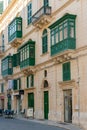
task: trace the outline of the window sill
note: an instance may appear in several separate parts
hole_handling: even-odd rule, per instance
[[[47,86],[49,87],[41,87],[42,90],[45,91],[50,89],[52,87]]]
[[[32,23],[28,24],[27,23],[26,29],[32,26]]]
[[[50,53],[49,52],[45,52],[47,53],[44,53],[40,55],[41,57],[46,55]]]
[[[26,90],[31,90],[35,89],[35,87],[32,87],[28,88],[23,88]]]

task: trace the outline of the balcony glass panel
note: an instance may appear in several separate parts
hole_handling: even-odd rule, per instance
[[[2,60],[1,63],[2,72],[2,76],[5,76],[12,75],[13,71],[12,62],[12,56],[8,56]]]
[[[20,52],[20,67],[21,69],[25,68],[29,66],[34,66],[35,64],[35,42],[31,40],[26,43],[21,47],[20,47],[18,51]]]
[[[18,38],[22,38],[22,18],[21,17],[17,17],[9,24],[8,29],[8,41],[11,42],[15,39]]]
[[[51,55],[54,55],[60,52],[70,49],[75,49],[76,47],[76,41],[75,26],[75,20],[76,16],[74,15],[67,14],[61,18],[49,27],[51,30]]]

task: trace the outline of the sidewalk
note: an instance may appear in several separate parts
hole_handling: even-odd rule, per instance
[[[57,122],[46,120],[41,120],[35,119],[31,119],[27,118],[29,119],[25,118],[21,118],[17,117],[17,119],[21,120],[34,122],[48,125],[57,126],[63,128],[65,128],[67,130],[84,130],[78,126],[68,123],[63,123],[65,122],[61,123],[63,122]]]

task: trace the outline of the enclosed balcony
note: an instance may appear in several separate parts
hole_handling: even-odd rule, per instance
[[[0,46],[0,59],[3,55],[4,57],[4,49],[5,47],[4,46]]]
[[[10,56],[8,56],[3,59],[2,58],[1,64],[2,76],[4,77],[8,77],[12,75],[13,71],[12,60],[12,56],[8,55]]]
[[[51,19],[51,7],[49,6],[44,6],[40,8],[32,17],[32,21],[33,25],[37,27],[37,28],[41,28],[45,25],[49,23]]]
[[[17,17],[9,24],[8,29],[8,41],[11,45],[11,46],[15,47],[19,46],[22,42],[22,18],[21,17]]]
[[[54,23],[49,27],[51,30],[51,56],[55,55],[56,54],[60,54],[62,51],[62,53],[67,50],[72,50],[76,49],[76,27],[75,23],[76,15],[68,14],[65,15]]]
[[[25,73],[29,72],[28,73],[32,70],[29,68],[32,68],[35,64],[35,42],[31,40],[30,40],[27,42],[18,49],[18,51],[20,54],[20,67],[23,72]]]

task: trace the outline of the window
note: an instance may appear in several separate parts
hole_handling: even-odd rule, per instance
[[[24,68],[30,65],[32,66],[35,65],[35,42],[31,40],[27,42],[22,46],[22,47],[18,49],[19,54],[20,52],[20,58],[19,56],[20,60],[20,68]]]
[[[0,14],[2,14],[3,10],[4,4],[3,0],[1,1],[0,2]]]
[[[48,87],[49,85],[48,86],[48,81],[46,80],[44,80],[44,88]]]
[[[16,31],[16,22],[17,21],[13,22],[12,23],[9,27],[9,36],[13,35]]]
[[[49,6],[49,0],[44,0],[44,6]]]
[[[51,46],[52,46],[60,42],[69,38],[71,38],[75,39],[75,20],[76,16],[74,15],[67,14],[61,18],[49,27],[51,30]]]
[[[32,74],[28,76],[27,79],[27,88],[33,87],[34,85],[34,74],[33,76]]]
[[[28,19],[28,26],[32,21],[32,3],[30,2],[27,7],[27,11]]]
[[[29,45],[27,44],[26,46],[21,49],[20,49],[19,53],[20,51],[20,62],[22,62],[28,59],[29,59]]]
[[[4,39],[4,34],[2,34],[2,51],[4,51],[4,42],[5,44]]]
[[[4,91],[4,83],[2,83],[1,86],[1,93],[5,92]]]
[[[13,72],[12,60],[12,56],[8,55],[10,56],[8,56],[3,59],[2,60],[1,62],[1,66],[2,70],[1,68],[2,72],[2,76],[11,75]]]
[[[12,0],[8,0],[8,5],[11,1]]]
[[[42,53],[46,53],[48,50],[48,39],[47,32],[46,28],[43,32],[42,37]]]
[[[66,62],[68,63],[64,63],[63,66],[63,81],[71,80],[70,67],[70,62]]]
[[[10,42],[16,38],[21,38],[22,36],[22,18],[21,17],[17,17],[14,19],[13,20],[9,25],[8,28],[8,41]]]
[[[20,53],[15,53],[17,54],[13,54],[13,60],[12,58],[13,62],[12,60],[13,64],[13,67],[15,67],[19,65],[20,65]],[[16,62],[15,63],[15,61],[16,61]]]
[[[63,40],[68,38],[69,37],[68,34],[68,29],[69,31],[67,24],[67,20],[66,22],[62,22],[62,23],[58,25],[54,28],[51,30],[51,45],[57,44],[59,42],[63,41]],[[74,31],[73,29],[72,31],[69,32],[72,33],[72,34],[74,38],[73,32],[74,34],[73,30]],[[70,35],[71,34],[69,34],[69,35]]]
[[[44,77],[47,77],[47,70],[45,70],[44,73]]]
[[[20,90],[21,88],[21,79],[19,78],[14,80],[14,85],[13,89],[16,90]]]

